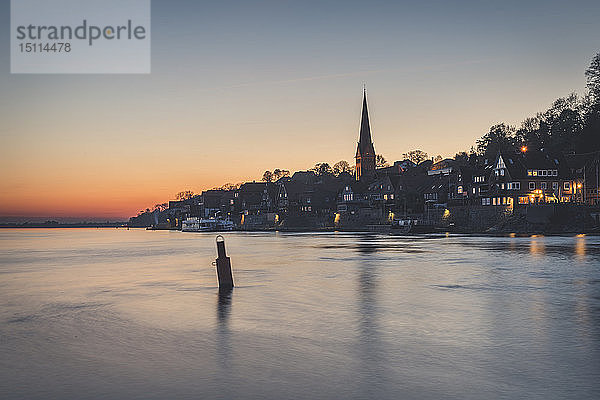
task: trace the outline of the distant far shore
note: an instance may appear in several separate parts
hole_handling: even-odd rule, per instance
[[[118,227],[126,228],[128,223],[124,222],[119,222],[97,223],[93,222],[87,223],[88,222],[76,223],[58,223],[52,222],[50,223],[16,223],[0,224],[0,229],[3,228],[7,229],[14,228],[120,228]]]

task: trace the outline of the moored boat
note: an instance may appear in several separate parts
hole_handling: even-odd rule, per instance
[[[236,228],[232,220],[226,219],[219,219],[221,218],[213,219],[204,219],[196,217],[190,217],[183,221],[181,229],[184,232],[207,232],[226,231],[230,231]]]

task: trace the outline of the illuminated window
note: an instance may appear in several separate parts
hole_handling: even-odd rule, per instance
[[[528,176],[533,176],[533,171],[532,170],[528,170]]]
[[[563,185],[564,190],[570,190],[570,182],[564,182],[564,187]]]
[[[462,186],[458,186],[457,189],[457,193],[462,194],[463,192],[463,188]]]
[[[533,176],[538,176],[538,171],[537,170],[533,170]]]
[[[518,201],[520,205],[521,204],[528,204],[529,202],[529,201],[528,197],[524,196],[523,197],[519,197]]]

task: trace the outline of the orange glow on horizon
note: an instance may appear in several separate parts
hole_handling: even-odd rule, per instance
[[[227,181],[219,177],[201,179],[199,183],[192,185],[187,182],[199,182],[194,176],[181,176],[171,182],[164,182],[164,179],[153,181],[151,173],[133,184],[126,180],[135,181],[135,177],[126,177],[125,172],[122,177],[109,176],[87,181],[77,176],[64,176],[61,180],[49,182],[41,178],[34,177],[21,183],[17,178],[4,179],[0,193],[0,217],[51,218],[74,218],[119,221],[125,221],[147,208],[153,209],[155,205],[174,200],[177,193],[184,190],[191,190],[197,193],[219,186],[227,182],[235,183],[250,180],[241,176],[236,180]]]

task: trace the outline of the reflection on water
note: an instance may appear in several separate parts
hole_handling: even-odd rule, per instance
[[[585,260],[586,250],[586,240],[585,235],[577,235],[575,245],[575,252],[581,262]]]
[[[372,243],[368,235],[358,239],[357,249],[359,256],[358,260],[357,287],[356,293],[358,304],[358,314],[359,328],[358,345],[360,357],[360,369],[365,371],[360,384],[360,391],[365,398],[378,398],[383,394],[377,392],[386,389],[381,382],[385,382],[385,365],[384,354],[377,322],[378,315],[377,292],[377,263],[373,263],[370,254],[375,253],[378,247],[376,243]],[[373,377],[377,377],[377,381],[373,381]]]
[[[531,240],[530,241],[530,251],[532,255],[537,256],[543,256],[545,253],[545,244],[543,238],[544,237],[532,236]]]
[[[219,288],[218,291],[217,314],[217,318],[220,326],[226,327],[230,311],[231,305],[231,301],[233,290],[233,288]]]
[[[217,298],[217,324],[216,333],[217,361],[220,367],[219,376],[222,378],[218,380],[222,388],[221,395],[226,393],[230,396],[235,395],[229,391],[230,383],[228,377],[231,366],[231,352],[232,348],[231,339],[231,331],[229,325],[229,317],[233,292],[233,288],[219,288]]]
[[[563,237],[489,237],[438,235],[408,237],[353,234],[230,233],[225,236],[237,287],[225,292],[217,290],[214,266],[214,235],[136,230],[39,230],[0,230],[0,399],[240,398],[353,399],[475,399],[486,398],[583,399],[600,397],[600,238],[593,236]]]

